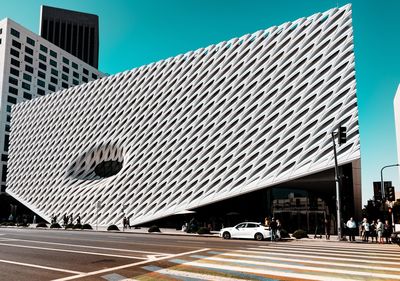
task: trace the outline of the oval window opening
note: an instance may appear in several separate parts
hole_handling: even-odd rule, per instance
[[[122,168],[123,162],[115,161],[104,161],[102,162],[96,166],[94,171],[97,176],[102,177],[104,178],[113,176],[117,174]]]

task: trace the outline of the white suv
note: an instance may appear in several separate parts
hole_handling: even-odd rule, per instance
[[[271,233],[268,227],[263,226],[261,223],[251,222],[242,222],[244,223],[240,223],[233,227],[229,227],[221,229],[219,233],[219,236],[225,239],[236,238],[241,238],[254,239],[260,241],[271,237]]]

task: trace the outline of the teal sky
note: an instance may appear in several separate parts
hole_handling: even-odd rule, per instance
[[[356,67],[357,93],[359,104],[359,114],[362,166],[363,202],[372,197],[372,182],[380,179],[380,167],[389,164],[397,163],[396,142],[393,107],[393,99],[400,80],[400,23],[399,18],[400,0],[356,0],[352,1],[334,0],[196,0],[112,0],[76,0],[48,1],[27,0],[23,1],[3,1],[0,11],[0,18],[8,17],[38,34],[40,5],[47,5],[97,14],[100,19],[100,41],[99,70],[112,74],[133,68],[235,37],[316,13],[349,3],[353,3],[353,20]],[[397,191],[400,191],[397,168],[385,169],[385,179],[393,181]]]

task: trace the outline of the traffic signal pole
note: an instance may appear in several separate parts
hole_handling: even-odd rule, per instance
[[[391,164],[393,165],[388,165],[381,168],[381,182],[382,198],[382,202],[386,202],[386,197],[384,185],[383,172],[384,169],[390,167],[395,167],[400,166],[400,164]],[[394,220],[393,209],[392,211],[392,222],[393,230],[395,225]],[[393,204],[389,205],[392,206],[392,205]]]

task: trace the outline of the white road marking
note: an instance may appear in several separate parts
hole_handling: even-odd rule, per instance
[[[397,258],[392,255],[388,255],[376,253],[377,252],[366,253],[362,255],[360,253],[348,254],[347,252],[343,252],[323,250],[315,250],[307,248],[302,249],[284,248],[279,249],[271,247],[270,248],[266,247],[264,249],[264,246],[261,250],[261,248],[248,248],[251,250],[256,250],[264,252],[269,252],[290,253],[294,254],[298,253],[302,254],[307,253],[312,253],[316,255],[329,256],[350,257],[359,258],[362,256],[363,259],[373,259],[378,256],[379,257],[386,260],[395,260],[400,261],[400,257]]]
[[[217,276],[205,274],[189,272],[177,270],[165,269],[155,270],[154,272],[167,275],[172,275],[186,278],[190,278],[203,280],[218,281],[243,281],[243,279],[231,278],[227,277]]]
[[[188,266],[211,268],[223,270],[228,270],[238,272],[242,272],[254,274],[260,274],[278,276],[290,278],[295,278],[296,280],[301,279],[316,280],[325,281],[329,280],[330,281],[349,281],[349,278],[342,278],[330,277],[328,278],[325,276],[312,275],[303,273],[294,273],[283,271],[272,270],[268,270],[256,268],[248,268],[240,266],[221,265],[212,263],[190,262],[184,264]]]
[[[206,260],[224,262],[230,262],[247,264],[252,265],[268,266],[278,268],[291,269],[306,270],[319,272],[340,274],[353,275],[373,277],[382,278],[392,279],[396,279],[400,280],[400,274],[390,274],[370,272],[363,272],[350,270],[338,269],[326,268],[322,268],[311,266],[284,264],[275,263],[267,262],[252,261],[235,259],[231,259],[212,257],[205,257],[201,260]]]
[[[327,265],[343,267],[351,267],[367,269],[376,270],[393,271],[400,272],[400,268],[394,268],[378,266],[367,265],[353,264],[348,262],[344,263],[333,262],[321,261],[299,259],[297,255],[295,257],[297,258],[282,258],[278,257],[274,254],[269,256],[261,255],[251,255],[247,253],[243,254],[227,253],[223,253],[219,256],[227,256],[245,258],[254,258],[258,259],[267,260],[290,262],[302,263],[322,265]],[[357,260],[353,260],[353,262],[355,261]]]
[[[116,248],[100,247],[84,245],[71,244],[52,242],[40,241],[34,240],[14,239],[12,240],[19,241],[46,244],[56,245],[73,247],[82,248],[86,248],[104,250],[117,251],[135,253],[139,253],[157,255],[169,255],[169,253],[164,253],[148,251],[132,250]]]
[[[313,258],[311,259],[329,260],[342,261],[349,262],[370,263],[376,264],[393,265],[399,265],[399,263],[397,262],[393,262],[377,260],[369,259],[371,260],[360,259],[360,255],[357,255],[357,258],[350,258],[336,257],[316,255],[311,253],[307,253],[301,254],[297,253],[293,254],[274,252],[273,253],[264,251],[239,250],[235,250],[234,252],[239,252],[237,253],[243,252],[247,254],[248,253],[259,254],[263,253],[265,254],[269,254],[272,256],[280,256],[287,257],[292,255],[299,258],[308,258],[306,259]],[[341,255],[335,255],[338,256],[343,256]]]
[[[36,249],[50,251],[55,251],[73,253],[82,254],[95,255],[111,257],[125,258],[130,259],[134,259],[147,260],[147,258],[143,257],[128,256],[120,255],[109,254],[94,252],[83,251],[69,250],[53,248],[43,247],[29,246],[12,244],[0,243],[0,245],[11,247],[18,247],[23,248]]]
[[[119,266],[91,272],[81,274],[63,278],[57,279],[52,281],[63,281],[72,280],[84,277],[91,276],[108,272],[114,271],[131,267],[144,264],[151,262],[163,260],[177,257],[187,255],[193,254],[211,250],[208,248],[205,248],[193,251],[192,251],[166,256],[152,260],[148,260],[129,264]]]
[[[385,245],[373,244],[358,244],[356,245],[351,243],[344,245],[335,245],[337,244],[330,245],[329,243],[321,244],[315,244],[315,242],[313,243],[308,243],[309,245],[305,246],[305,244],[284,245],[280,244],[275,244],[268,247],[281,248],[288,248],[286,247],[294,248],[298,248],[305,249],[303,248],[312,249],[320,249],[320,248],[332,250],[339,250],[346,251],[350,249],[351,249],[358,252],[367,252],[371,250],[378,249],[379,247],[379,252],[384,253],[392,253],[393,249],[398,248],[398,246],[397,245],[389,244]],[[262,246],[260,247],[264,247],[266,246]]]
[[[10,264],[19,265],[36,268],[48,270],[61,272],[75,274],[83,274],[82,272],[74,271],[63,269],[51,267],[42,266],[33,264],[24,263],[12,261],[4,260],[0,260],[0,263],[5,263]]]

